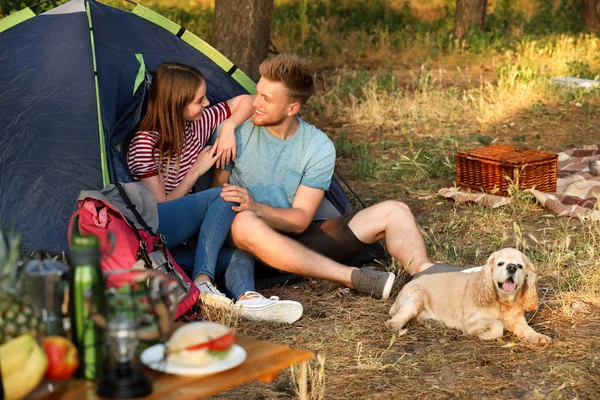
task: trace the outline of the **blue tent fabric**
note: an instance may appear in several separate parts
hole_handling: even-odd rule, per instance
[[[332,204],[341,214],[345,214],[353,212],[352,206],[343,188],[339,182],[333,177],[329,190],[325,194],[325,198],[332,203]]]
[[[23,233],[25,248],[58,252],[68,250],[66,233],[69,219],[75,209],[75,200],[81,189],[101,189],[102,182],[97,106],[89,25],[84,0],[74,0],[8,29],[0,34],[0,220],[3,226],[13,226]],[[112,180],[128,181],[132,179],[117,147],[139,121],[139,107],[145,93],[133,92],[134,82],[139,66],[135,53],[143,54],[148,69],[153,70],[164,61],[177,61],[198,67],[209,81],[207,97],[215,103],[247,91],[207,57],[168,31],[134,14],[90,0],[89,5],[94,35],[102,118]]]
[[[71,0],[71,1],[0,32],[0,225],[13,227],[22,233],[26,249],[59,253],[68,250],[67,235],[68,222],[76,207],[76,199],[81,190],[101,189],[103,185],[101,158],[102,150],[107,154],[110,180],[125,182],[132,180],[120,150],[123,140],[134,130],[142,113],[147,92],[147,82],[134,91],[136,76],[141,65],[135,55],[140,53],[150,74],[163,62],[174,61],[194,66],[204,73],[207,81],[207,97],[213,104],[247,92],[237,81],[208,57],[169,31],[135,14],[91,0]],[[335,179],[333,190],[326,195],[341,215],[351,209],[349,200]],[[95,51],[101,116],[105,148],[101,150],[93,57]],[[92,46],[86,6],[89,6],[94,41]]]
[[[89,39],[88,23],[84,13],[37,16],[0,33],[0,220],[4,226],[12,225],[23,233],[26,247],[64,251],[66,247],[66,229],[68,219],[74,208],[73,201],[82,187],[97,187],[101,180],[101,173],[98,168],[100,156],[98,149],[97,111],[89,40],[81,40],[81,33],[86,31]]]

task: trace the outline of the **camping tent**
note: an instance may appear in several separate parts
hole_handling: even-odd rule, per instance
[[[13,226],[23,233],[25,248],[56,252],[67,251],[67,223],[76,206],[75,201],[81,189],[98,189],[115,180],[127,182],[132,179],[120,152],[122,141],[135,128],[143,108],[149,74],[164,61],[176,61],[195,66],[204,73],[208,83],[207,97],[213,104],[240,94],[254,91],[255,85],[247,76],[221,54],[202,40],[177,24],[138,4],[129,12],[90,0],[72,0],[37,16],[28,8],[0,20],[0,224]],[[328,212],[345,212],[351,204],[335,180],[333,190],[328,195],[335,207]]]

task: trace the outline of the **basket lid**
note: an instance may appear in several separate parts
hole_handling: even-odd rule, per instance
[[[517,147],[512,145],[504,144],[494,144],[489,146],[474,149],[467,151],[461,151],[457,153],[470,158],[474,158],[499,162],[509,164],[521,165],[527,163],[533,163],[542,162],[555,159],[559,156],[555,153]]]

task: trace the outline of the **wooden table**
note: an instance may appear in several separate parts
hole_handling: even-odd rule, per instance
[[[255,380],[268,383],[277,377],[280,371],[292,365],[300,363],[299,380],[299,395],[302,400],[307,399],[307,363],[313,356],[312,352],[293,349],[286,346],[264,341],[241,337],[237,337],[236,342],[246,350],[247,358],[241,365],[229,370],[205,376],[195,377],[190,377],[167,374],[162,374],[146,369],[148,375],[153,383],[153,394],[141,399],[198,399],[219,393],[239,385]],[[63,389],[52,397],[63,400],[80,400],[97,399],[95,382],[90,381],[71,379]]]

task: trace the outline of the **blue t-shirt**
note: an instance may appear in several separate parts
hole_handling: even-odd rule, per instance
[[[295,134],[286,140],[279,139],[273,135],[264,127],[255,126],[250,118],[236,129],[236,160],[226,167],[231,172],[230,183],[247,189],[255,201],[275,207],[282,208],[290,208],[300,185],[325,190],[329,189],[336,158],[335,147],[327,135],[312,125],[305,122],[298,118],[299,126]]]

